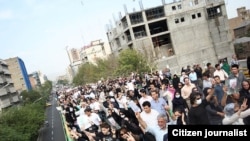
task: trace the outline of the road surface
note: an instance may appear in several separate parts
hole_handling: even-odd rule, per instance
[[[44,127],[40,129],[40,134],[37,141],[66,141],[63,127],[61,117],[59,111],[55,108],[57,107],[57,103],[55,98],[55,94],[52,94],[54,95],[50,97],[50,100],[51,106],[48,106],[46,110],[46,121],[48,121],[48,124],[44,126]]]

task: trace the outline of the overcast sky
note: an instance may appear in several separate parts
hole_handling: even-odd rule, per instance
[[[0,59],[5,59],[19,56],[25,63],[28,73],[32,73],[34,71],[40,71],[46,75],[47,75],[50,80],[54,80],[56,76],[65,74],[66,67],[69,65],[69,62],[65,48],[67,45],[70,48],[79,48],[90,43],[91,41],[101,39],[107,42],[106,31],[106,25],[114,21],[113,19],[118,17],[120,11],[124,16],[124,5],[126,5],[128,12],[132,12],[134,8],[139,11],[138,0],[60,0],[0,0]],[[244,6],[249,10],[250,0],[225,0],[226,2],[228,17],[231,18],[236,16],[236,8]],[[160,5],[162,0],[142,0],[144,8]],[[164,0],[167,2],[172,2],[172,0]]]

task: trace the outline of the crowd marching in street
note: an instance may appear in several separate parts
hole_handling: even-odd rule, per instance
[[[84,85],[69,89],[60,89],[56,92],[58,103],[62,108],[61,112],[65,117],[67,126],[70,134],[75,141],[167,141],[168,135],[168,125],[250,125],[250,82],[246,78],[243,73],[239,71],[239,66],[237,59],[233,58],[231,62],[221,61],[216,64],[207,63],[206,68],[202,68],[199,64],[189,65],[181,70],[181,75],[172,74],[169,68],[159,71],[148,73],[139,74],[132,72],[128,77],[118,77],[114,79],[101,80],[94,84]]]

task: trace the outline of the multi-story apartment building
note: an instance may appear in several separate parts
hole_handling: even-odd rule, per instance
[[[29,75],[29,79],[32,86],[32,88],[34,88],[41,87],[43,83],[44,84],[46,80],[47,82],[47,77],[39,71],[36,71],[30,74]]]
[[[28,91],[32,89],[32,88],[27,71],[26,69],[25,64],[22,59],[18,57],[13,57],[15,58],[10,58],[5,60],[8,65],[8,68],[11,74],[11,77],[14,84],[15,89],[19,92],[24,91],[22,90],[26,90]]]
[[[79,56],[80,52],[79,54],[80,50],[79,49],[73,48],[69,50],[70,60],[70,62],[74,63],[75,62],[79,61],[80,59],[80,54]]]
[[[29,74],[29,80],[31,84],[32,88],[32,89],[36,89],[37,87],[37,82],[35,78],[34,79],[33,74]]]
[[[20,101],[18,92],[16,90],[14,87],[13,82],[11,78],[11,74],[8,68],[8,66],[6,62],[2,60],[0,60],[0,111],[3,111],[1,110],[10,106],[14,103],[16,103]]]
[[[231,58],[234,53],[231,34],[229,32],[229,27],[227,14],[224,0],[184,0],[166,4],[164,0],[162,1],[162,5],[146,9],[144,9],[142,5],[140,11],[129,13],[125,10],[125,16],[121,16],[119,20],[115,22],[116,24],[114,28],[109,28],[106,33],[113,53],[117,54],[122,50],[128,48],[132,48],[137,50],[144,54],[146,58],[150,58],[157,63],[158,69],[162,69],[168,66],[172,72],[180,73],[181,68],[194,63],[204,65],[209,62],[213,64],[218,63],[219,59]]]
[[[97,58],[102,59],[103,59],[107,58],[110,53],[111,55],[111,51],[108,43],[103,42],[100,40],[95,40],[97,41],[93,41],[89,44],[91,45],[84,46],[80,52],[80,57],[83,62],[83,63],[87,62],[95,64],[95,62]]]
[[[80,49],[73,49],[67,50],[68,55],[70,63],[70,65],[67,69],[66,71],[70,82],[72,82],[73,78],[81,65],[88,62],[89,63],[95,64],[95,62],[97,58],[104,59],[108,57],[111,53],[111,50],[109,44],[101,41],[102,40],[94,40],[96,41],[92,41],[89,45],[86,45]]]
[[[39,78],[42,85],[47,81],[48,81],[48,80],[47,76],[40,71],[38,71]]]

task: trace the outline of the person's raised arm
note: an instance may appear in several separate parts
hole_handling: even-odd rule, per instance
[[[138,120],[139,123],[143,129],[146,129],[147,127],[147,123],[146,125],[145,121],[143,121],[141,117],[139,112],[136,112],[135,115]]]
[[[227,99],[227,95],[228,97],[226,90],[227,92],[227,87],[224,86],[223,89],[224,94],[223,95],[221,102],[221,106],[225,107]]]
[[[206,97],[205,96],[206,101],[210,101],[212,97],[214,94],[214,88],[211,88],[211,90]]]

